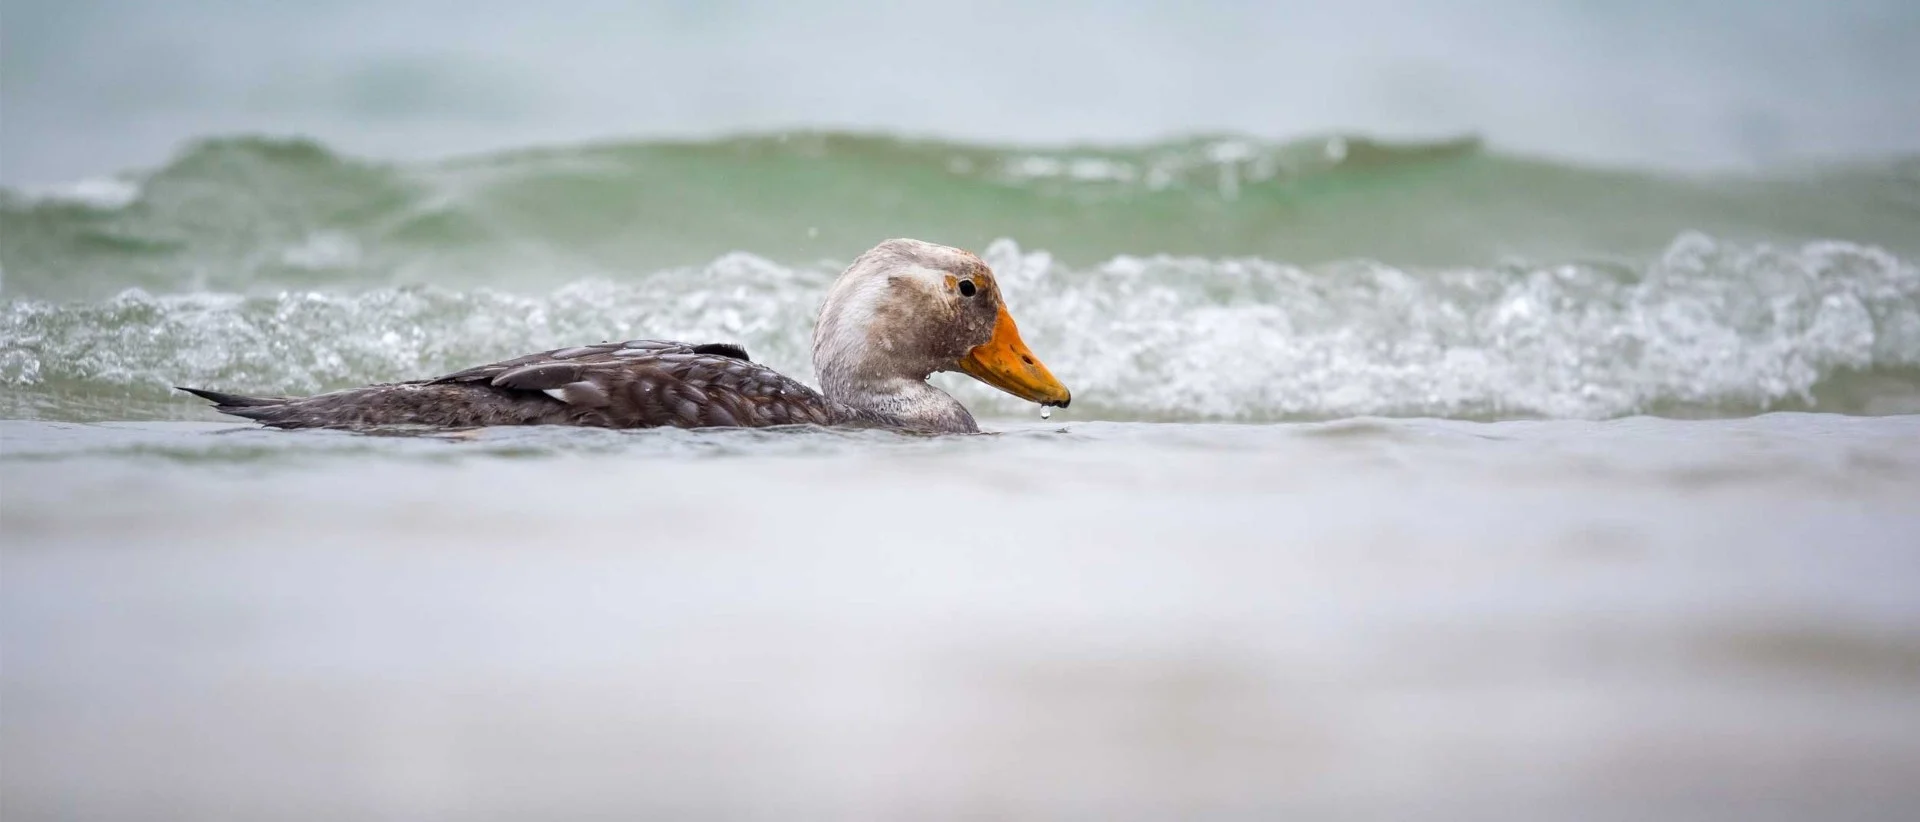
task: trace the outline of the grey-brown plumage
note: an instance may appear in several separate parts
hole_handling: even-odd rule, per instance
[[[914,240],[888,240],[860,256],[828,291],[814,335],[813,356],[824,394],[756,363],[737,345],[640,340],[556,349],[461,371],[434,379],[368,386],[307,397],[252,397],[194,388],[181,389],[214,402],[218,411],[282,428],[468,427],[547,424],[621,428],[670,427],[755,427],[811,424],[954,433],[976,432],[975,420],[959,402],[925,381],[932,372],[961,370],[1002,390],[1045,405],[1067,406],[1071,395],[1024,346],[986,265],[969,252]]]
[[[282,428],[367,428],[408,425],[447,427],[546,424],[625,428],[652,427],[756,427],[796,424],[873,426],[886,421],[832,401],[813,389],[752,361],[739,346],[724,344],[691,345],[670,341],[637,340],[552,350],[460,371],[430,380],[376,385],[299,398],[254,398],[190,388],[183,389],[215,402],[217,410]]]

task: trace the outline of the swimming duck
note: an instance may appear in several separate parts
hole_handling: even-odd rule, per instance
[[[959,371],[1017,397],[1046,406],[1068,407],[1071,394],[1023,343],[988,266],[971,252],[917,240],[896,239],[883,242],[858,257],[829,288],[812,338],[812,358],[822,389],[818,391],[754,362],[738,344],[640,340],[562,348],[463,370],[434,379],[367,386],[306,397],[252,397],[194,388],[181,389],[214,402],[218,411],[281,428],[371,428],[406,425],[455,428],[545,424],[619,428],[761,426],[800,424],[896,429],[932,433],[973,433],[979,429],[963,404],[925,380],[934,371]]]

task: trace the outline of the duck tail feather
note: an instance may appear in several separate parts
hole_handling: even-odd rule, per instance
[[[177,389],[190,393],[210,401],[223,408],[243,408],[281,405],[285,400],[274,398],[261,398],[187,387],[176,386]]]

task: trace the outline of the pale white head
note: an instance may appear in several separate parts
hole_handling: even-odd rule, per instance
[[[833,399],[876,412],[922,421],[935,428],[973,430],[972,418],[958,402],[925,382],[936,371],[961,371],[1012,395],[1047,406],[1067,407],[1071,394],[1027,348],[1005,306],[990,268],[976,256],[960,249],[909,239],[885,240],[856,259],[828,291],[813,338],[813,361],[825,393]]]

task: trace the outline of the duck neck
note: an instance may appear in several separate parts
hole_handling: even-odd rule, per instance
[[[978,430],[973,417],[959,401],[925,380],[925,375],[881,377],[864,376],[852,371],[827,367],[819,369],[823,393],[827,398],[847,408],[852,422],[939,433],[974,433]]]

